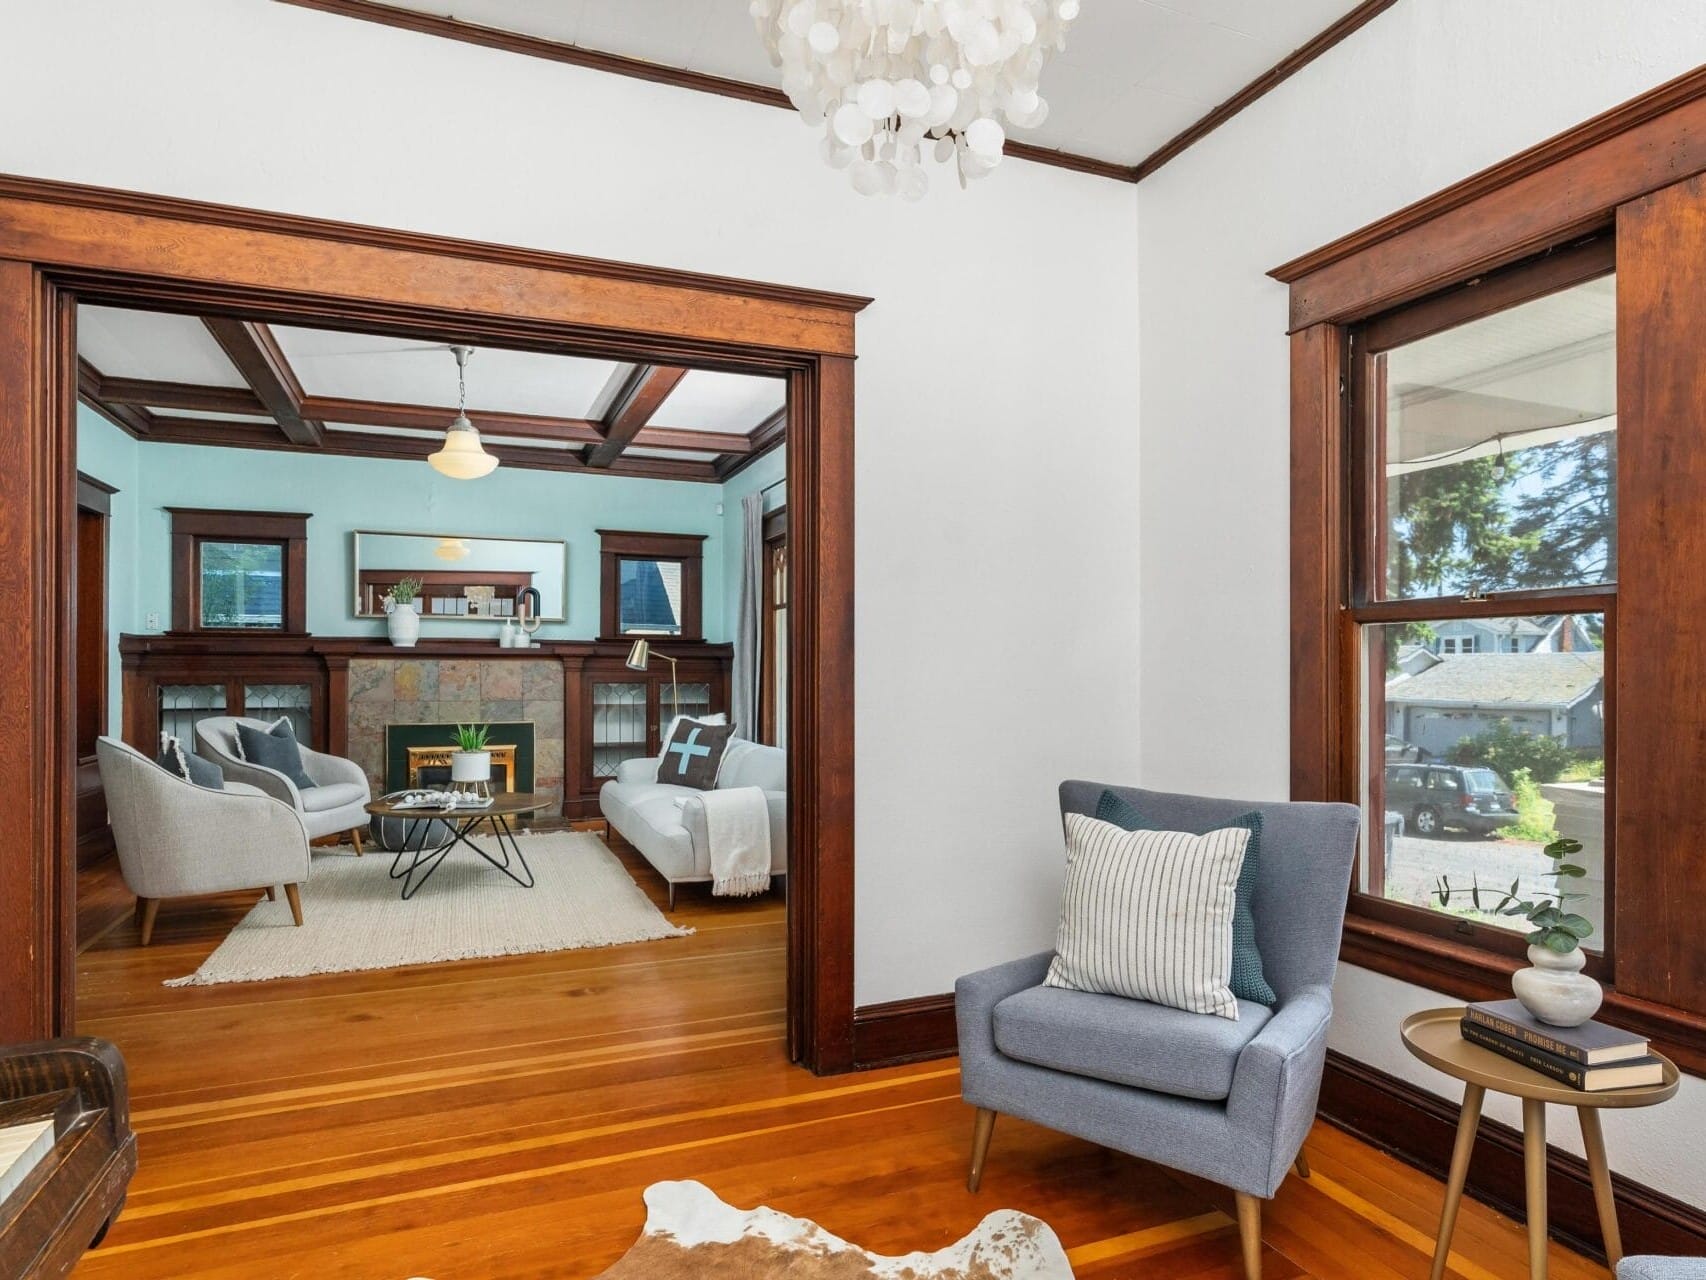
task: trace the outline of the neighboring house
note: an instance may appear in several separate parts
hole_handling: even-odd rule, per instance
[[[1407,644],[1400,647],[1395,660],[1395,675],[1412,676],[1439,664],[1443,659],[1428,647],[1420,644]]]
[[[1531,653],[1584,652],[1596,649],[1597,645],[1581,621],[1574,614],[1510,619],[1460,619],[1433,625],[1434,639],[1425,646],[1432,652],[1442,656],[1483,653]]]
[[[1519,732],[1548,736],[1572,748],[1603,747],[1604,653],[1592,648],[1575,652],[1471,653],[1450,656],[1417,673],[1396,675],[1386,684],[1387,733],[1441,757],[1463,738],[1478,735],[1505,719]]]

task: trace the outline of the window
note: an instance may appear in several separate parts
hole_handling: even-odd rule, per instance
[[[169,508],[172,519],[172,627],[178,632],[267,630],[299,633],[306,632],[306,514]]]
[[[1565,834],[1581,841],[1587,873],[1571,906],[1595,924],[1588,950],[1603,953],[1609,938],[1611,881],[1609,620],[1615,607],[1617,528],[1616,288],[1608,257],[1601,273],[1559,284],[1546,266],[1525,290],[1522,267],[1506,275],[1488,303],[1472,290],[1409,305],[1351,331],[1350,425],[1354,473],[1364,480],[1360,503],[1353,498],[1351,615],[1356,628],[1363,695],[1361,767],[1365,833],[1356,887],[1371,913],[1498,951],[1519,952],[1526,925],[1492,910],[1514,884],[1525,894],[1550,888],[1543,845]]]
[[[199,544],[199,569],[200,627],[205,628],[240,628],[283,629],[284,544],[275,543],[245,543],[202,540]]]
[[[666,636],[702,641],[702,564],[704,535],[667,534],[629,531],[599,530],[601,557],[601,635],[609,640],[628,636]]]

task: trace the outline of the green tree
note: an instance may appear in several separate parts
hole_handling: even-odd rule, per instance
[[[1504,493],[1512,478],[1509,468],[1502,476],[1495,458],[1478,458],[1464,462],[1422,469],[1395,478],[1389,500],[1393,534],[1389,542],[1388,589],[1395,598],[1453,593],[1508,583],[1522,554],[1530,549],[1512,530],[1513,515]]]

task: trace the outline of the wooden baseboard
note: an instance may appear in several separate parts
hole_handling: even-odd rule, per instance
[[[854,1064],[857,1069],[868,1069],[949,1056],[957,1051],[953,994],[941,994],[860,1007],[854,1014]]]
[[[1441,1180],[1448,1169],[1458,1116],[1458,1105],[1361,1062],[1330,1051],[1322,1086],[1319,1113],[1323,1120]],[[1613,1173],[1625,1252],[1697,1256],[1706,1254],[1706,1212]],[[1473,1197],[1518,1220],[1524,1219],[1523,1141],[1519,1131],[1483,1118],[1465,1189]],[[1549,1219],[1552,1238],[1581,1253],[1603,1260],[1604,1252],[1586,1163],[1580,1157],[1553,1149],[1550,1160]],[[1549,1109],[1555,1126],[1574,1123],[1561,1108]],[[1613,1143],[1609,1157],[1614,1168],[1619,1155]]]

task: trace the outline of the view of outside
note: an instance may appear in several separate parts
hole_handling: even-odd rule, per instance
[[[283,546],[276,544],[205,542],[201,543],[200,594],[203,627],[282,629]]]
[[[619,563],[619,621],[621,634],[681,635],[682,567],[679,561],[622,559]]]
[[[1478,910],[1464,897],[1441,909],[1434,895],[1442,876],[1456,889],[1479,883],[1488,909],[1515,883],[1525,892],[1549,888],[1542,845],[1561,835],[1581,840],[1588,876],[1570,887],[1585,897],[1571,905],[1602,933],[1605,916],[1605,614],[1592,611],[1450,617],[1452,597],[1610,583],[1616,578],[1615,281],[1608,276],[1408,344],[1383,354],[1386,394],[1381,586],[1386,599],[1441,599],[1438,620],[1365,626],[1364,639],[1372,686],[1381,687],[1383,742],[1370,743],[1370,831],[1382,830],[1385,858],[1365,867],[1365,892],[1522,930],[1525,923]]]

